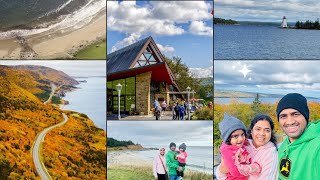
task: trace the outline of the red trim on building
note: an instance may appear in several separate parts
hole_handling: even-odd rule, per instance
[[[153,65],[145,66],[137,68],[127,69],[129,70],[120,71],[115,73],[107,74],[107,80],[110,81],[126,78],[134,76],[151,71],[152,72],[151,79],[152,81],[159,82],[166,82],[170,85],[175,84],[174,80],[171,78],[170,73],[171,72],[165,62],[161,62],[163,63],[158,63]]]

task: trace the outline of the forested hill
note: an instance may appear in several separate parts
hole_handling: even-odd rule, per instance
[[[48,67],[32,65],[20,65],[16,66],[12,66],[12,68],[20,70],[24,70],[34,72],[40,75],[45,79],[51,80],[50,81],[60,85],[60,84],[64,84],[65,85],[70,86],[78,84],[78,82],[74,79],[68,75],[61,71],[56,70]]]
[[[222,24],[235,25],[240,24],[236,21],[231,19],[215,18],[214,18],[214,24]]]
[[[50,103],[46,105],[35,95],[51,91],[50,82],[54,82],[69,83],[71,86],[75,81],[63,75],[64,73],[43,67],[34,67],[4,66],[0,65],[0,179],[40,179],[36,173],[32,158],[31,148],[37,134],[47,127],[63,121],[62,112],[57,106],[52,106]],[[77,171],[76,175],[65,170],[61,169],[65,179],[73,177],[80,179],[90,179],[90,177],[85,176],[86,173],[93,174],[91,179],[101,179],[105,177],[105,160],[100,160],[106,152],[106,143],[104,131],[95,127],[91,120],[84,115],[73,112],[66,112],[70,118],[68,122],[60,128],[66,128],[59,131],[60,134],[54,134],[46,136],[45,143],[47,139],[50,143],[50,149],[57,149],[62,145],[57,142],[63,142],[64,152],[57,151],[53,154],[48,153],[47,158],[54,159],[50,164],[51,166],[47,168],[50,173],[56,167],[72,166],[70,171]],[[63,178],[60,173],[60,177],[54,176],[54,180]],[[52,136],[56,136],[53,141],[48,138]],[[46,143],[42,148],[46,148]],[[72,145],[67,144],[72,142]]]
[[[113,138],[107,138],[107,147],[117,147],[124,146],[135,145],[132,141],[128,140],[130,141],[119,141]]]

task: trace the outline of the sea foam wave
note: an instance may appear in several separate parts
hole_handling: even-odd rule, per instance
[[[49,31],[53,31],[53,32],[61,30],[64,30],[69,28],[78,29],[84,26],[90,22],[97,13],[106,8],[106,1],[104,0],[90,0],[88,3],[78,10],[70,14],[62,16],[59,17],[60,21],[57,23],[47,26],[49,27],[28,30],[20,29],[12,30],[4,32],[0,32],[0,40],[9,39],[15,38],[15,37],[19,36],[23,36],[24,37],[41,33]],[[68,5],[66,4],[71,2],[71,0],[66,3],[58,8],[58,9],[65,5],[66,6]]]

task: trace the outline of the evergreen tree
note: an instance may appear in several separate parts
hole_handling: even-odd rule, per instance
[[[261,102],[259,99],[259,94],[258,92],[252,104],[251,108],[254,112],[254,115],[260,114],[261,112],[260,108]]]

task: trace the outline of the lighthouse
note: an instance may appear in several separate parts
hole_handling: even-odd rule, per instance
[[[283,16],[281,27],[283,28],[287,28],[288,27],[286,18],[287,17]]]

